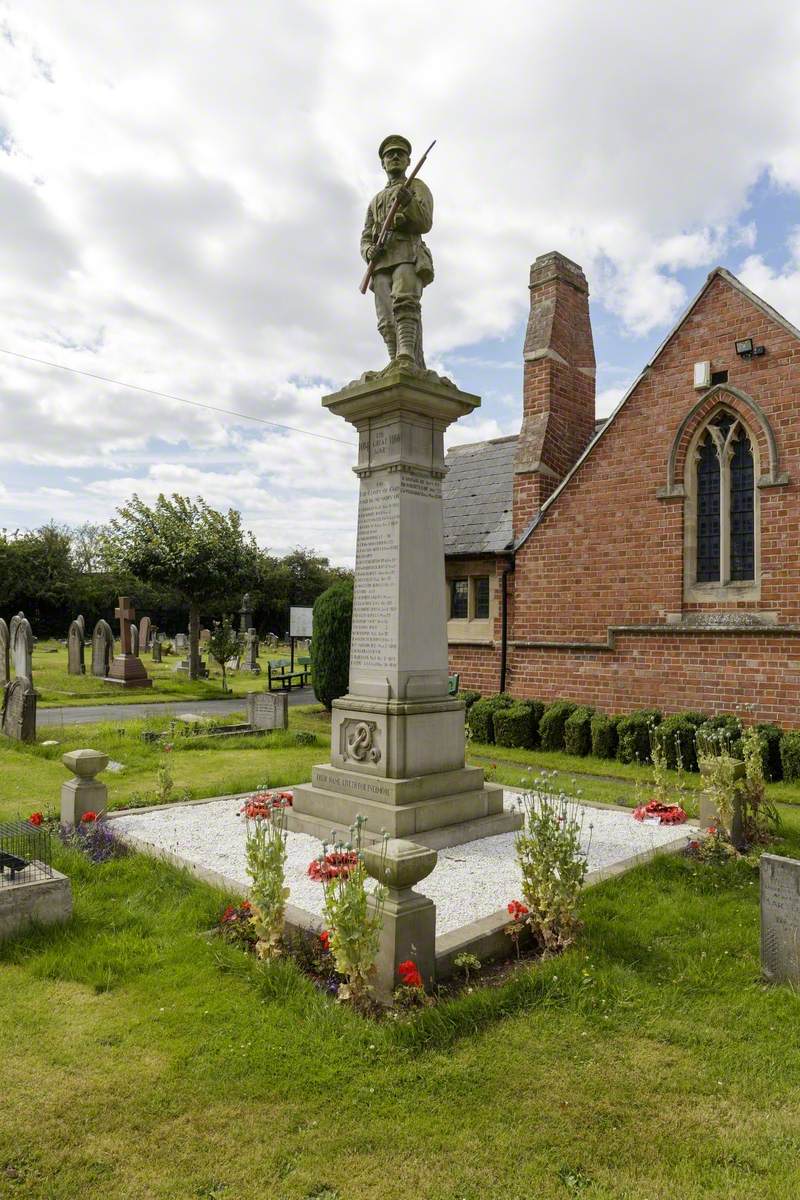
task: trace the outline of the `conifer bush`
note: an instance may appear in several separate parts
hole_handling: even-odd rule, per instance
[[[564,726],[564,746],[567,753],[572,755],[585,756],[591,752],[592,746],[591,721],[595,711],[589,706],[579,706],[567,719]]]
[[[313,637],[311,645],[311,661],[313,685],[317,700],[329,710],[334,699],[347,693],[349,678],[349,665],[353,599],[353,579],[344,579],[334,584],[318,597],[313,607]]]
[[[578,706],[574,702],[563,700],[557,700],[546,706],[539,723],[539,733],[542,750],[556,751],[563,750],[565,734],[564,729],[566,722]]]
[[[471,737],[474,741],[493,744],[495,740],[494,715],[496,711],[510,706],[515,703],[511,697],[502,693],[488,697],[484,697],[474,703],[469,709],[467,721]]]
[[[612,759],[616,757],[618,740],[617,729],[621,717],[600,713],[594,713],[590,722],[591,748],[592,755],[599,758]]]
[[[620,718],[617,729],[618,735],[617,759],[623,763],[646,763],[651,761],[651,744],[650,740],[651,730],[661,723],[662,715],[658,710],[645,709],[636,711]]]
[[[458,692],[456,698],[464,702],[465,706],[465,711],[468,713],[473,704],[481,699],[481,693],[475,690],[466,689]]]

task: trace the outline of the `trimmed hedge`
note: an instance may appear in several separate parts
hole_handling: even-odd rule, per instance
[[[591,751],[593,755],[600,758],[611,759],[615,758],[617,753],[618,739],[617,727],[621,717],[617,716],[610,716],[600,713],[594,713],[590,721],[591,743]]]
[[[473,704],[481,699],[481,693],[477,691],[467,689],[458,692],[456,698],[464,702],[466,712],[468,713]]]
[[[495,744],[506,747],[531,749],[535,747],[537,733],[536,718],[532,704],[527,702],[519,702],[506,707],[497,708],[493,714]]]
[[[542,749],[550,751],[564,750],[564,729],[566,722],[578,706],[574,702],[563,700],[557,700],[546,706],[539,723],[539,736]]]
[[[587,706],[579,706],[567,719],[564,726],[564,743],[565,751],[569,754],[580,756],[587,756],[591,751],[592,745],[591,722],[595,711]]]
[[[515,703],[512,698],[505,694],[499,694],[494,696],[481,698],[470,707],[468,714],[468,723],[471,735],[474,741],[493,744],[495,740],[494,721],[493,722],[494,713],[499,709],[508,707]]]
[[[781,742],[783,735],[782,731],[776,725],[769,723],[759,723],[755,727],[761,738],[762,748],[762,762],[765,780],[769,782],[778,781],[783,778],[783,769],[781,757]]]
[[[691,718],[702,714],[674,714],[667,717],[652,731],[653,741],[663,753],[666,765],[670,769],[677,769],[679,760],[684,770],[696,772],[698,768],[696,746],[696,734],[697,724]]]
[[[794,782],[800,779],[800,731],[791,731],[783,734],[780,745],[782,768],[784,781]]]
[[[617,759],[624,763],[646,763],[651,761],[651,752],[650,735],[651,729],[661,723],[662,715],[659,710],[639,710],[620,718],[618,725],[618,740]]]

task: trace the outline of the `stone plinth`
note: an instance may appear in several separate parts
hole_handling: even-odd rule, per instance
[[[365,867],[371,876],[387,887],[376,967],[377,974],[375,990],[376,998],[385,1003],[391,1000],[392,991],[401,983],[396,969],[401,962],[412,960],[417,965],[427,990],[435,982],[436,962],[435,942],[436,928],[436,910],[432,900],[413,890],[413,885],[430,875],[437,864],[437,852],[407,840],[391,839],[384,845],[382,841],[364,850]],[[370,897],[368,903],[372,909],[375,901]]]
[[[348,828],[360,812],[366,819],[365,840],[379,838],[381,831],[428,846],[442,847],[518,828],[519,814],[503,812],[502,789],[485,783],[482,770],[465,766],[464,705],[448,696],[448,659],[442,501],[442,480],[445,473],[443,435],[449,424],[472,411],[480,401],[431,373],[395,367],[325,398],[322,404],[358,430],[360,491],[349,683],[348,694],[333,702],[331,763],[315,768],[311,783],[296,788],[289,828],[325,837]]]
[[[144,688],[151,687],[153,683],[152,679],[148,676],[145,668],[138,656],[133,654],[120,654],[113,660],[106,678],[106,682],[130,688]]]
[[[29,879],[23,874],[18,882],[0,887],[0,941],[16,934],[32,924],[45,925],[68,922],[72,914],[72,893],[69,879],[55,870],[48,875]]]
[[[74,778],[62,785],[61,794],[60,819],[63,825],[78,825],[86,812],[102,813],[107,809],[108,797],[106,784],[94,778],[109,765],[108,755],[89,749],[80,749],[62,755],[62,761],[66,767],[74,773]]]

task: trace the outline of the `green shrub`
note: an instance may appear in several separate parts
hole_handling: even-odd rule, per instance
[[[505,694],[499,694],[488,697],[484,697],[474,703],[468,711],[468,724],[471,736],[474,741],[492,744],[495,740],[493,715],[497,710],[508,707],[515,702]]]
[[[617,727],[621,718],[600,713],[594,713],[590,721],[591,744],[591,751],[594,756],[607,759],[612,759],[616,757],[618,740]]]
[[[574,702],[563,700],[556,700],[545,707],[544,712],[539,723],[539,736],[542,749],[550,751],[564,750],[564,729],[566,722],[578,706]]]
[[[711,718],[698,727],[696,733],[696,740],[698,747],[698,753],[702,750],[704,742],[709,747],[715,747],[736,759],[742,759],[742,745],[741,741],[742,727],[739,718],[730,714],[721,714]]]
[[[697,725],[689,718],[701,714],[674,714],[667,717],[652,731],[653,741],[661,751],[667,768],[675,770],[680,763],[685,771],[698,771],[696,745],[695,740]]]
[[[783,734],[779,727],[770,723],[760,723],[755,726],[761,738],[762,748],[762,764],[764,777],[767,782],[774,782],[783,779],[783,771],[781,757],[781,741]]]
[[[474,703],[481,699],[481,693],[476,690],[460,690],[457,694],[456,698],[464,702],[466,712],[468,713]]]
[[[658,710],[639,710],[620,718],[617,729],[618,735],[617,757],[620,762],[627,763],[641,762],[646,763],[651,761],[651,750],[650,737],[651,729],[661,723],[662,715]]]
[[[587,706],[579,706],[567,719],[564,726],[564,746],[567,753],[572,755],[585,756],[590,753],[592,746],[591,721],[595,711]]]
[[[780,745],[780,749],[783,777],[787,782],[793,782],[800,779],[800,731],[791,731],[783,734]]]
[[[523,701],[504,707],[495,708],[493,713],[494,739],[496,744],[505,747],[533,749],[535,745],[537,732],[535,714],[531,704]]]
[[[353,580],[349,578],[337,582],[319,596],[313,606],[313,636],[310,655],[314,690],[317,700],[329,710],[334,699],[346,694],[348,687],[353,598]]]

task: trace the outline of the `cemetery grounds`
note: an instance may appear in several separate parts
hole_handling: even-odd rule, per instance
[[[586,891],[580,907],[585,928],[576,946],[560,957],[522,968],[501,986],[480,988],[402,1021],[369,1022],[322,996],[289,962],[268,968],[208,935],[229,897],[162,862],[136,855],[97,866],[59,846],[54,864],[72,878],[76,914],[70,926],[25,935],[0,947],[0,1036],[8,1066],[0,1117],[0,1197],[262,1198],[336,1200],[584,1198],[610,1200],[795,1197],[800,1185],[800,997],[790,988],[763,985],[759,968],[757,867],[745,860],[715,869],[683,857],[667,856]],[[38,744],[4,743],[0,748],[0,819],[55,807],[66,773],[60,755],[83,745],[102,750],[125,769],[104,774],[113,807],[295,784],[327,757],[329,721],[319,708],[291,708],[289,730],[222,741],[181,737],[170,718],[40,730]],[[470,757],[499,781],[517,786],[543,765],[582,788],[585,799],[631,805],[648,768],[472,744]],[[784,822],[779,852],[800,857],[800,786],[770,785]],[[169,796],[159,796],[165,763],[172,781]],[[167,734],[166,744],[141,740],[143,732]],[[37,687],[48,688],[45,670],[37,663]],[[297,744],[296,733],[315,735],[315,745]]]

